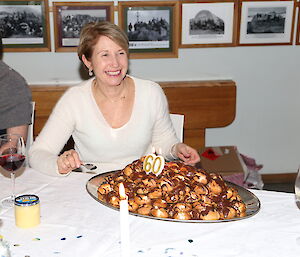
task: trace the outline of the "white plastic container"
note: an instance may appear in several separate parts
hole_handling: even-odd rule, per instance
[[[39,197],[35,195],[22,195],[15,198],[15,220],[16,226],[20,227],[21,228],[29,228],[34,227],[40,224],[40,204]]]

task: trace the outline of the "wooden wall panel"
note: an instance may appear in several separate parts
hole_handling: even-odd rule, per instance
[[[167,84],[167,88],[165,83],[160,83],[166,94],[169,102],[170,112],[185,114],[189,119],[186,119],[185,128],[208,128],[223,127],[231,124],[235,117],[236,93],[236,87],[231,84],[223,84],[223,82],[203,84],[199,82],[198,87],[188,82],[179,82],[183,83],[184,87],[177,87],[177,82]],[[174,85],[171,88],[170,85]]]
[[[43,127],[49,116],[52,111],[53,108],[58,100],[68,87],[64,86],[30,86],[32,93],[32,100],[35,101],[35,112],[34,133],[34,137],[36,137],[39,133]]]
[[[198,149],[205,146],[205,129],[210,128],[223,127],[231,124],[235,117],[236,109],[236,86],[234,81],[228,80],[222,81],[187,81],[165,82],[159,82],[163,89],[168,99],[170,111],[172,113],[185,114],[184,135],[184,142]],[[41,85],[39,86],[31,86],[33,100],[36,104],[34,131],[34,136],[38,135],[44,125],[56,102],[68,87],[63,85],[61,86],[53,86]]]
[[[205,128],[211,128],[224,127],[232,123],[235,118],[236,110],[236,84],[232,81],[190,81],[188,82],[185,81],[181,82],[164,82],[160,83],[166,94],[168,99],[170,111],[172,113],[185,114],[184,133],[184,141],[197,149],[202,148],[205,144]]]

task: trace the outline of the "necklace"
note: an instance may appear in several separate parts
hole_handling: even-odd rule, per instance
[[[116,103],[120,101],[124,101],[126,98],[127,88],[125,80],[123,80],[122,87],[121,91],[120,96],[116,97],[116,99],[113,99],[107,96],[100,87],[101,86],[97,86],[97,82],[98,81],[94,80],[94,86],[97,94],[98,94],[101,93],[106,99],[112,103]],[[98,92],[99,90],[99,93]]]

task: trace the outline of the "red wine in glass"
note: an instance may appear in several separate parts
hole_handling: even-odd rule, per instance
[[[25,156],[21,154],[5,154],[7,155],[0,156],[0,164],[3,168],[9,172],[14,172],[20,168],[23,164],[25,160]]]
[[[22,136],[15,134],[5,134],[0,136],[0,167],[9,172],[10,174],[12,186],[12,193],[10,197],[6,198],[1,201],[2,206],[7,207],[13,207],[14,203],[15,195],[15,172],[22,167],[25,160],[25,155],[26,147]]]

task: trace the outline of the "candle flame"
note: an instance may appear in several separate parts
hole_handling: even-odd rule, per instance
[[[158,151],[158,155],[162,155],[162,150],[159,146]]]
[[[152,148],[151,153],[154,154],[155,154],[155,150],[156,151],[154,146],[150,147]]]
[[[125,191],[125,188],[122,182],[121,184],[120,182],[119,187],[119,191],[120,199],[123,200],[127,198]]]

